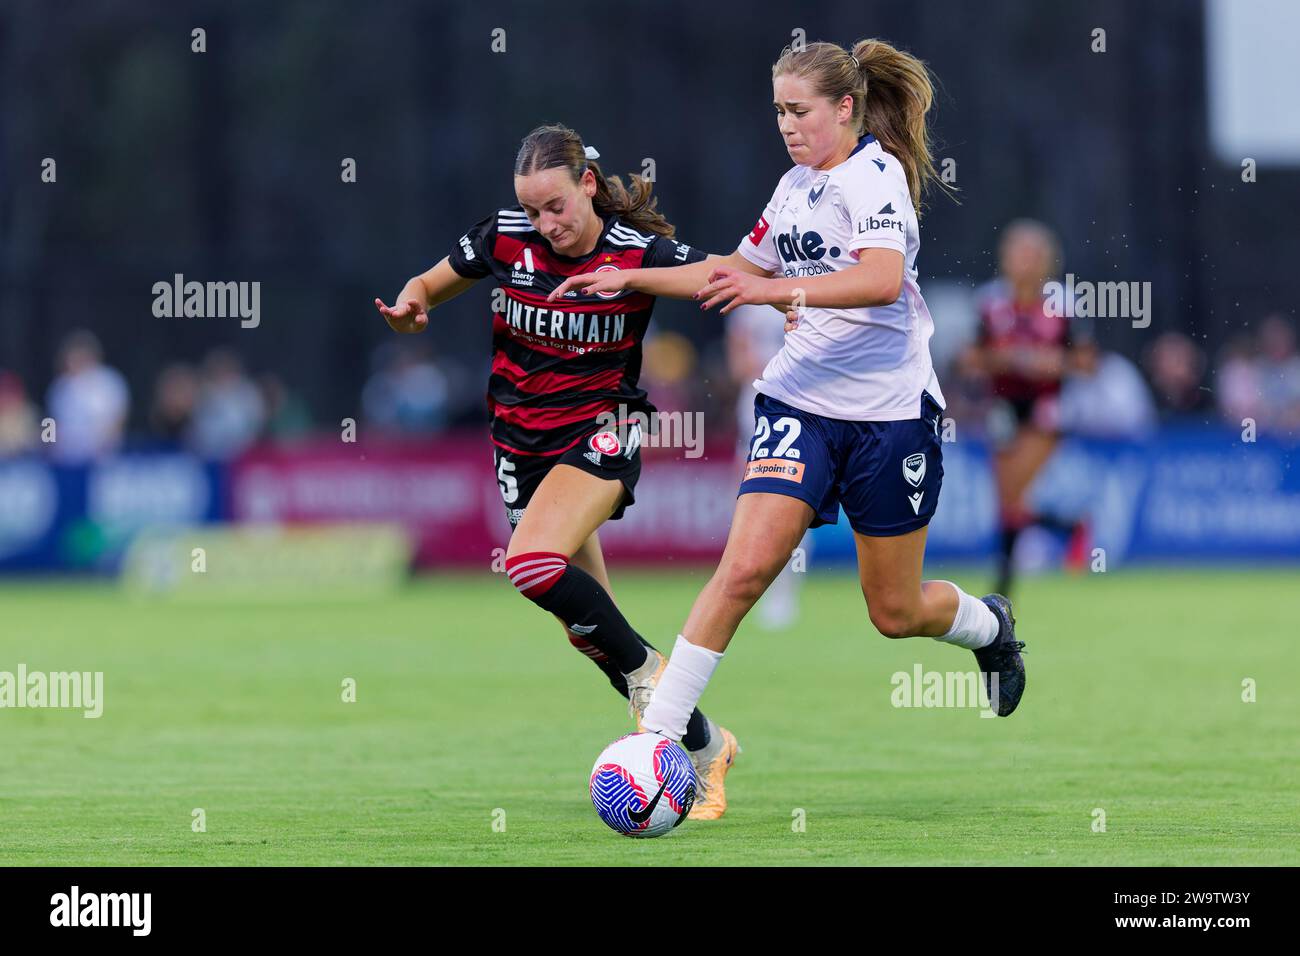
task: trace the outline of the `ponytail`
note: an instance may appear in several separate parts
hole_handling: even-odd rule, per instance
[[[857,134],[870,133],[903,165],[913,206],[920,214],[923,195],[934,183],[951,195],[955,190],[940,179],[934,166],[926,117],[935,97],[931,75],[921,60],[879,39],[862,39],[854,44],[851,51],[832,43],[816,42],[799,51],[787,47],[773,67],[773,78],[787,73],[809,78],[818,94],[837,102],[847,95],[854,97],[853,113]]]

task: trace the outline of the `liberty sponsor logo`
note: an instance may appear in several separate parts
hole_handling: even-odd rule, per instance
[[[525,247],[522,259],[513,263],[511,278],[513,284],[531,287],[535,281],[535,265],[531,247]]]
[[[154,295],[153,316],[161,318],[199,317],[204,318],[240,318],[242,328],[256,328],[260,323],[260,282],[210,282],[185,281],[184,275],[177,273],[170,284],[164,281],[156,282],[151,289]]]
[[[772,458],[750,461],[747,466],[742,480],[746,481],[755,478],[778,478],[802,484],[805,466],[804,462],[793,462],[788,460]]]
[[[1093,282],[1085,280],[1076,281],[1074,274],[1068,272],[1063,283],[1054,280],[1044,284],[1043,293],[1045,297],[1044,308],[1047,314],[1055,317],[1080,318],[1131,318],[1133,328],[1147,328],[1151,322],[1151,283],[1132,281]]]
[[[900,218],[889,218],[897,215],[890,201],[875,215],[869,215],[857,222],[856,231],[859,236],[872,232],[877,232],[883,230],[895,230],[905,234],[905,222]]]
[[[15,708],[81,709],[85,718],[99,718],[103,711],[103,672],[28,672],[26,665],[20,663],[16,672],[0,671],[0,709]]]
[[[82,893],[77,885],[73,885],[68,893],[57,893],[50,897],[51,908],[50,925],[56,927],[130,927],[134,936],[149,936],[151,929],[151,893]]]
[[[766,221],[765,217],[760,216],[759,220],[749,234],[748,239],[754,246],[758,246],[770,228],[770,224]]]

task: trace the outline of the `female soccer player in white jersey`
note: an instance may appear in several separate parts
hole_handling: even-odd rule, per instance
[[[691,287],[704,308],[721,305],[724,313],[744,303],[796,308],[801,318],[757,383],[756,427],[728,541],[718,569],[697,598],[642,720],[643,728],[677,739],[738,625],[778,572],[808,527],[835,521],[842,506],[855,533],[861,584],[872,623],[886,637],[927,636],[974,651],[998,714],[1011,714],[1023,691],[1024,673],[1010,605],[1000,594],[977,599],[948,581],[921,581],[927,524],[934,513],[943,473],[939,421],[944,403],[927,348],[934,326],[917,284],[918,214],[923,190],[935,175],[925,126],[933,88],[921,61],[878,40],[862,40],[850,51],[831,43],[812,43],[800,52],[787,48],[772,69],[778,128],[795,166],[782,177],[756,225],[731,256],[686,266],[575,277],[555,291],[633,289],[671,297]]]

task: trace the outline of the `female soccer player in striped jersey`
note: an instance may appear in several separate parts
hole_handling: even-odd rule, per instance
[[[428,311],[466,290],[481,278],[494,277],[504,295],[504,307],[493,315],[493,360],[487,393],[495,467],[512,534],[506,557],[506,573],[519,592],[560,620],[572,645],[594,661],[629,702],[629,711],[638,718],[667,661],[630,626],[614,603],[596,529],[607,520],[619,519],[633,502],[640,464],[638,420],[656,410],[638,384],[642,345],[655,297],[636,291],[571,296],[558,308],[548,308],[547,295],[567,277],[593,270],[603,274],[631,268],[650,269],[702,261],[704,254],[674,239],[674,227],[656,210],[648,181],[634,176],[630,192],[617,177],[606,178],[595,161],[600,155],[567,126],[542,126],[527,134],[516,157],[514,182],[518,205],[492,213],[462,235],[448,257],[406,283],[391,308],[376,298],[375,305],[396,332],[423,332],[429,325]],[[738,749],[734,737],[693,709],[680,739],[694,761],[699,780],[721,779]],[[720,817],[726,804],[701,793],[690,814],[692,820]]]
[[[669,269],[572,278],[559,290],[607,291],[629,289],[670,296],[691,285],[703,308],[721,305],[723,313],[745,303],[795,308],[799,321],[757,383],[756,428],[727,543],[718,569],[697,598],[641,722],[644,728],[677,739],[741,620],[775,577],[808,527],[836,521],[842,505],[855,535],[861,584],[872,623],[886,637],[928,636],[974,651],[999,714],[1011,714],[1023,693],[1024,673],[1010,605],[1000,594],[977,599],[948,581],[921,581],[927,524],[934,513],[943,472],[939,424],[943,401],[927,347],[934,326],[917,284],[918,217],[923,190],[935,175],[925,126],[933,88],[923,63],[879,40],[862,40],[850,50],[826,42],[784,52],[772,68],[777,123],[794,167],[782,177],[757,223],[725,265],[709,262]]]

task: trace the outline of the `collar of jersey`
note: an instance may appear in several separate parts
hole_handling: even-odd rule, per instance
[[[850,158],[872,142],[875,142],[875,138],[873,134],[867,133],[858,139],[858,144],[850,154]]]
[[[868,145],[876,141],[873,134],[867,133],[860,137],[856,146],[846,159],[831,170],[813,170],[812,167],[804,167],[812,170],[813,174],[828,173],[842,165]]]

